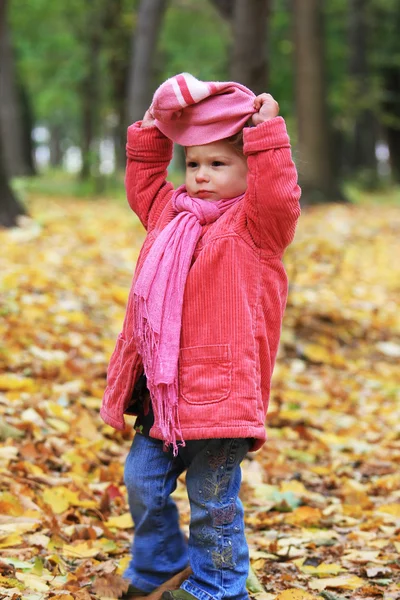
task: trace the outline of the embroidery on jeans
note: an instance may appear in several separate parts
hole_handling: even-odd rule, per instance
[[[217,534],[208,527],[205,526],[204,525],[198,534],[199,543],[204,546],[215,546],[217,543]]]
[[[210,465],[211,469],[215,470],[226,462],[226,454],[225,447],[223,447],[218,450],[216,454],[212,454],[208,459],[209,467]]]
[[[204,497],[205,501],[209,501],[214,498],[218,500],[226,493],[229,484],[230,478],[230,474],[226,474],[221,477],[207,478],[204,483]]]
[[[212,517],[214,527],[215,526],[219,526],[229,524],[233,521],[236,514],[236,505],[237,504],[233,503],[223,508],[215,507],[210,508],[210,513]]]
[[[225,546],[221,552],[215,551],[212,552],[212,561],[216,569],[231,568],[235,566],[233,559],[233,551],[232,546]]]

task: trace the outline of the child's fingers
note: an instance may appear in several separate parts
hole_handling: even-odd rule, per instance
[[[272,100],[274,101],[274,100],[271,94],[267,93],[262,93],[257,96],[254,100],[254,109],[259,110],[263,104]]]

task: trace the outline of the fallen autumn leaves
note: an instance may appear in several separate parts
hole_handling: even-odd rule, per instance
[[[262,450],[245,461],[242,497],[246,508],[251,564],[265,591],[252,592],[257,600],[358,599],[400,599],[400,435],[399,402],[400,314],[398,308],[400,281],[400,214],[396,208],[329,206],[308,211],[302,218],[296,240],[285,257],[291,288],[278,363],[275,372],[268,422],[269,440]],[[107,362],[122,320],[132,269],[143,239],[143,231],[124,206],[105,202],[35,200],[31,206],[35,221],[26,221],[21,229],[0,232],[3,251],[0,261],[2,280],[0,304],[0,478],[0,598],[34,600],[88,600],[121,594],[123,585],[120,577],[127,562],[132,533],[123,484],[123,461],[131,439],[131,428],[119,434],[101,422],[98,415]],[[183,479],[175,495],[182,513],[182,525],[187,531],[189,518]]]

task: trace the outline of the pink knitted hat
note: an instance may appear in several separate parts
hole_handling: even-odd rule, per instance
[[[184,146],[201,145],[222,139],[238,133],[246,124],[248,120],[256,111],[253,105],[255,96],[253,92],[241,84],[233,82],[203,82],[188,73],[183,73],[167,79],[156,91],[149,110],[155,119],[155,124],[162,133],[175,142]]]

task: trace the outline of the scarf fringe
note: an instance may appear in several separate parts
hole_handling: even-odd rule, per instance
[[[184,448],[185,444],[181,429],[178,407],[178,387],[177,378],[171,383],[154,383],[154,377],[157,365],[161,360],[159,349],[159,335],[152,326],[149,317],[146,300],[142,297],[136,295],[135,327],[138,344],[138,350],[142,358],[144,369],[146,373],[148,386],[154,412],[157,418],[157,423],[162,433],[165,449],[171,444],[174,457],[178,455],[178,445]]]

